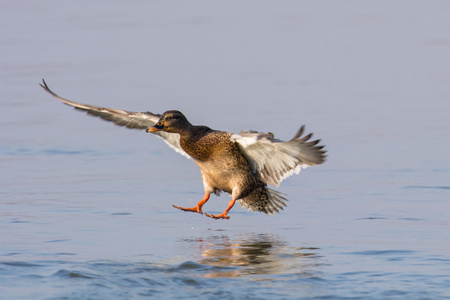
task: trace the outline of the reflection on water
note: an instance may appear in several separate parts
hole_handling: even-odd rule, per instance
[[[266,234],[241,235],[236,238],[231,238],[227,235],[213,236],[186,241],[196,244],[199,251],[200,258],[198,262],[202,264],[220,267],[232,267],[228,269],[220,268],[219,272],[213,270],[204,276],[209,277],[238,277],[246,275],[268,275],[293,273],[307,277],[312,276],[316,276],[320,263],[320,257],[317,253],[318,248],[310,247],[288,247],[285,242],[278,237]]]

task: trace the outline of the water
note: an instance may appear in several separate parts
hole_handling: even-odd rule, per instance
[[[450,38],[448,1],[379,1],[365,2],[267,1],[225,2],[193,1],[111,2],[2,1],[0,12],[0,123],[0,299],[141,299],[145,298],[304,299],[450,299],[450,223],[448,219],[450,184],[449,118]],[[171,205],[191,205],[202,199],[203,190],[198,167],[149,134],[123,129],[74,111],[54,100],[37,85],[43,76],[56,93],[77,101],[137,111],[181,109],[192,122],[234,132],[251,129],[274,132],[277,137],[289,140],[303,124],[327,145],[329,159],[324,165],[306,170],[284,181],[278,189],[289,196],[288,207],[281,213],[270,217],[233,207],[228,221],[218,221],[173,209]],[[212,198],[203,209],[207,213],[221,213],[230,199],[224,195]]]

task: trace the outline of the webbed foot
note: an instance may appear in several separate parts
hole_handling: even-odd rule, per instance
[[[219,219],[230,219],[230,215],[229,217],[225,212],[219,215],[205,214],[205,216],[218,220]]]
[[[193,212],[203,214],[203,212],[200,205],[199,207],[198,205],[194,207],[190,208],[182,207],[174,205],[171,205],[175,208],[179,209],[183,211]]]

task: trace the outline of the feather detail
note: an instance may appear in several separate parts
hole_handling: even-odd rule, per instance
[[[261,187],[256,189],[251,193],[244,198],[239,200],[238,201],[240,205],[248,210],[250,209],[255,212],[262,212],[266,214],[274,214],[275,212],[279,213],[279,210],[283,210],[283,206],[287,206],[285,202],[287,200],[282,193],[266,187]]]
[[[325,161],[325,151],[322,150],[323,146],[316,146],[321,140],[309,141],[312,136],[312,133],[305,136],[301,137],[304,131],[304,126],[302,126],[295,136],[290,141],[284,142],[275,138],[272,133],[262,133],[254,131],[246,132],[242,131],[238,134],[233,134],[230,139],[238,144],[240,148],[246,157],[253,172],[265,183],[277,186],[285,179],[294,174],[298,174],[302,169],[320,164]]]

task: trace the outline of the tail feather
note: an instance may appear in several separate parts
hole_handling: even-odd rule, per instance
[[[274,214],[275,212],[279,212],[280,209],[283,210],[283,206],[287,206],[286,205],[285,201],[287,201],[283,194],[279,192],[266,187],[261,187],[256,189],[251,193],[244,198],[238,200],[240,205],[248,210],[250,209],[255,212],[263,212],[266,214]]]

